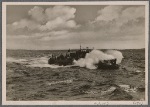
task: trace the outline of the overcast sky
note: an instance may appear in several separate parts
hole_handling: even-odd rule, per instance
[[[82,47],[86,47],[100,49],[130,49],[145,48],[145,6],[117,6],[111,5],[87,6],[46,6],[32,6],[34,5],[27,6],[11,5],[7,7],[7,45],[7,49],[37,49],[41,50],[50,49],[48,50],[55,49],[69,49],[79,48],[80,42],[82,45]]]

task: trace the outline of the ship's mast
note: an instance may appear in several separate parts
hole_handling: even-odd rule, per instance
[[[80,51],[81,49],[81,42],[80,44]]]

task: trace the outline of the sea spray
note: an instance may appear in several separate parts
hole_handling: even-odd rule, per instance
[[[6,62],[10,62],[13,63],[11,62],[20,63],[25,63],[29,61],[26,59],[19,58],[7,57],[6,60]]]
[[[6,62],[13,63],[18,63],[23,64],[28,67],[40,67],[41,68],[46,67],[53,68],[68,67],[72,67],[70,66],[66,66],[52,65],[48,64],[48,58],[46,55],[45,57],[33,58],[34,57],[30,58],[25,58],[27,59],[23,58],[25,59],[20,58],[16,58],[10,57],[6,58]]]
[[[117,64],[121,63],[123,56],[121,52],[116,50],[107,50],[105,53],[109,55],[112,55],[113,56],[117,59],[116,64]]]
[[[41,57],[39,58],[33,58],[32,61],[30,61],[28,66],[33,67],[37,67],[44,68],[42,67],[56,68],[64,67],[64,66],[62,66],[51,64],[53,65],[48,64],[48,57]],[[69,67],[70,66],[65,66],[65,67]]]
[[[123,57],[121,52],[113,50],[109,51],[105,51],[107,52],[105,53],[99,50],[92,50],[91,52],[86,54],[85,58],[81,58],[78,60],[74,60],[74,64],[81,67],[85,67],[89,69],[97,69],[97,66],[94,66],[99,63],[99,61],[109,60],[113,59],[117,59],[117,64],[121,63],[121,61]]]
[[[97,66],[94,66],[99,63],[99,61],[109,60],[113,59],[117,59],[116,63],[118,64],[122,62],[121,61],[123,57],[122,53],[120,51],[114,50],[108,50],[104,52],[97,50],[92,50],[91,52],[86,54],[85,58],[80,58],[79,60],[75,60],[73,61],[74,65],[62,66],[56,65],[52,65],[48,64],[48,60],[49,58],[48,56],[36,58],[30,57],[32,58],[14,58],[10,57],[6,58],[6,62],[9,62],[14,63],[12,62],[23,64],[26,66],[31,67],[41,67],[39,68],[46,67],[53,68],[68,67],[74,66],[85,67],[89,69],[97,69]]]
[[[106,54],[103,52],[98,50],[95,50],[91,51],[92,52],[86,54],[85,58],[82,58],[76,61],[77,60],[74,60],[74,64],[81,67],[85,67],[90,69],[94,69],[98,68],[94,65],[96,64],[100,61],[113,59],[115,58],[111,55]]]

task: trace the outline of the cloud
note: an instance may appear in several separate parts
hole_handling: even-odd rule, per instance
[[[92,21],[88,24],[86,29],[93,31],[94,30],[96,32],[100,32],[101,35],[107,35],[112,36],[117,39],[117,35],[119,39],[120,38],[122,34],[122,36],[129,36],[127,35],[133,36],[137,35],[140,36],[145,35],[145,10],[144,6],[106,6],[102,9],[101,9],[97,12],[97,16],[94,21]]]
[[[81,42],[85,46],[93,47],[98,48],[130,48],[134,47],[136,48],[140,47],[144,47],[145,24],[145,15],[144,6],[105,6],[97,11],[97,16],[92,20],[88,20],[90,21],[81,25],[76,23],[76,8],[69,6],[55,6],[45,9],[36,5],[35,7],[28,11],[28,17],[7,25],[7,37],[10,48],[16,43],[15,47],[20,48],[29,48],[25,46],[29,43],[32,47],[32,49],[36,48],[49,49],[49,47],[54,48],[77,48]],[[37,45],[40,46],[41,47],[37,47]]]
[[[47,8],[45,11],[45,15],[47,20],[46,24],[41,26],[40,29],[41,30],[43,31],[48,30],[58,29],[65,28],[74,28],[79,27],[74,20],[72,20],[75,16],[76,9],[68,6],[56,6],[52,8]]]
[[[33,32],[31,31],[36,30],[38,32],[49,31],[53,30],[74,29],[78,27],[79,27],[73,19],[75,16],[76,9],[68,6],[56,6],[49,8],[45,9],[45,11],[42,7],[36,6],[29,10],[28,12],[28,16],[29,14],[30,18],[21,19],[20,21],[17,21],[11,24],[8,24],[7,27],[9,29],[7,34],[14,33],[14,35],[16,30],[26,29],[28,33],[29,32]],[[24,32],[21,33],[24,34]]]
[[[48,8],[45,10],[45,14],[46,14],[48,20],[55,20],[53,19],[60,17],[58,18],[62,18],[61,19],[66,21],[71,19],[75,17],[75,15],[76,9],[68,6],[55,6],[52,8]]]
[[[122,6],[105,6],[107,7],[103,7],[105,8],[98,11],[98,18],[97,16],[96,21],[112,21],[114,19],[118,18],[122,9]]]
[[[54,30],[58,29],[56,30],[60,29],[64,29],[67,28],[65,29],[70,28],[75,28],[79,26],[75,24],[77,23],[73,20],[66,21],[59,17],[55,19],[47,22],[45,25],[41,25],[39,29],[42,31],[50,30]]]
[[[42,22],[46,21],[46,17],[44,11],[44,9],[40,7],[36,6],[35,7],[28,11],[28,13],[31,17],[32,19],[37,21],[41,23],[44,23]]]
[[[20,21],[12,23],[11,25],[7,25],[13,28],[14,29],[18,29],[27,27],[29,30],[33,30],[39,27],[39,24],[33,21],[26,19],[21,19]]]
[[[121,15],[119,15],[121,16],[117,18],[119,26],[120,25],[122,25],[130,21],[138,21],[140,17],[141,18],[145,18],[145,10],[144,6],[140,6],[138,7],[131,7],[127,8],[124,10],[123,10]]]
[[[37,23],[34,21],[27,19],[22,19],[19,21],[14,22],[11,24],[7,24],[6,29],[7,27],[7,33],[6,31],[7,35],[30,35],[30,34],[35,32],[39,32],[38,28],[41,26],[41,25]]]
[[[88,31],[85,38],[86,38],[89,44],[91,43],[93,44],[95,44],[91,42],[94,41],[98,44],[99,44],[98,41],[100,41],[104,48],[106,46],[107,48],[112,47],[116,47],[120,48],[124,47],[126,48],[130,47],[129,44],[136,48],[139,47],[144,46],[145,38],[145,13],[144,6],[105,6],[104,8],[99,10],[97,13],[97,17],[92,21],[90,22],[85,26],[81,28],[85,31],[84,32]],[[122,46],[124,45],[120,43],[130,43],[126,46]],[[113,45],[108,45],[112,42]],[[140,43],[136,46],[134,45],[138,43]],[[81,38],[85,37],[82,34],[82,36]],[[121,45],[119,46],[115,45],[117,44]],[[90,36],[91,35],[93,36]]]
[[[111,23],[113,22],[119,26],[123,26],[121,25],[128,23],[130,21],[138,21],[140,17],[141,18],[144,18],[145,16],[145,10],[144,6],[128,7],[124,9],[123,6],[107,6],[103,8],[104,9],[99,10],[97,14],[98,16],[96,17],[94,22],[96,23],[99,22],[103,21],[106,22],[111,22]]]
[[[55,40],[59,38],[62,38],[69,33],[67,30],[63,30],[61,31],[57,31],[43,32],[35,33],[28,35],[23,34],[25,35],[8,35],[7,38],[12,39],[10,38],[19,39],[32,39],[30,40],[34,39],[38,41],[44,41],[42,40],[46,41]]]

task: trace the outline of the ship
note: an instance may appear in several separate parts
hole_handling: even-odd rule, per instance
[[[65,55],[61,54],[57,56],[55,56],[52,54],[48,61],[48,64],[53,64],[61,66],[73,65],[74,64],[74,60],[79,60],[81,58],[85,58],[86,54],[91,52],[94,48],[93,49],[89,49],[87,46],[86,49],[81,49],[81,45],[80,44],[80,49],[76,50],[77,51],[72,51],[72,53],[70,49],[67,51]],[[118,63],[117,65],[116,63],[117,59],[109,59],[111,60],[106,60],[100,61],[96,64],[94,65],[99,69],[118,69],[119,67]]]

